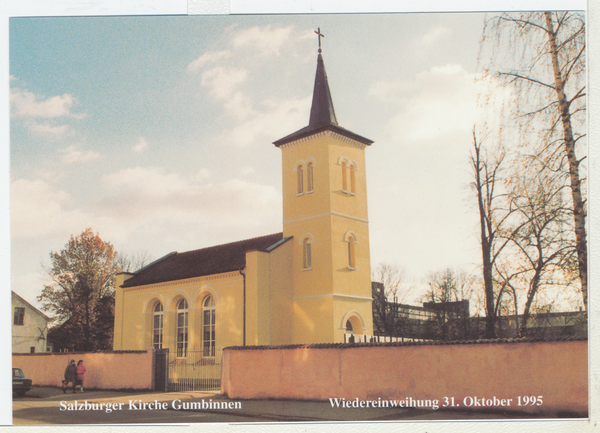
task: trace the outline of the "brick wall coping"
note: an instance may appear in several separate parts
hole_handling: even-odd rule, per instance
[[[442,340],[395,342],[350,343],[331,343],[309,344],[277,345],[247,346],[234,346],[226,347],[222,350],[270,350],[303,349],[355,348],[370,347],[420,346],[443,345],[487,344],[513,344],[518,343],[549,342],[580,341],[587,341],[588,337],[562,337],[547,339],[540,337],[525,337],[523,338],[487,339],[469,340]]]

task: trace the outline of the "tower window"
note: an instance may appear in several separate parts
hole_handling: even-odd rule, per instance
[[[347,164],[344,160],[341,165],[342,167],[342,191],[344,192],[348,192],[348,175],[347,170],[348,172],[348,166]]]
[[[216,330],[215,321],[216,317],[215,312],[215,304],[213,296],[207,296],[203,303],[203,357],[214,357],[215,355]]]
[[[297,168],[297,194],[300,195],[304,193],[304,187],[303,182],[304,184],[303,177],[303,167],[304,166],[300,165]]]
[[[356,177],[355,175],[356,171],[356,167],[354,164],[350,164],[349,168],[350,174],[350,190],[349,192],[354,195],[356,194]]]
[[[312,237],[308,236],[303,239],[302,245],[303,247],[303,269],[306,270],[312,269]]]
[[[307,165],[307,193],[310,193],[314,191],[313,178],[313,170],[314,164],[310,161]]]
[[[188,305],[186,300],[182,299],[177,306],[177,323],[176,356],[181,358],[187,356],[188,339]]]
[[[354,234],[348,233],[345,238],[346,243],[347,241],[348,261],[348,269],[353,270],[357,269],[356,263],[355,248],[357,242]]]

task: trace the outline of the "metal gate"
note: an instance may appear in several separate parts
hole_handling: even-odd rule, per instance
[[[220,391],[221,387],[221,373],[222,351],[217,349],[214,356],[209,357],[203,356],[203,351],[187,351],[186,357],[175,357],[173,353],[169,355],[167,372],[168,380],[168,391]]]
[[[163,391],[163,392],[168,390],[168,369],[169,349],[159,349],[155,351],[155,387],[156,391]]]

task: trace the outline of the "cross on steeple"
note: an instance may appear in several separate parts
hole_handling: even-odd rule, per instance
[[[313,32],[318,35],[318,42],[319,46],[318,53],[320,53],[322,52],[321,45],[321,37],[325,37],[325,35],[321,34],[320,29],[319,27],[318,30]]]

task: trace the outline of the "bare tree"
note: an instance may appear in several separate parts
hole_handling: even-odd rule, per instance
[[[427,277],[428,288],[423,299],[426,307],[434,309],[436,313],[433,323],[436,328],[434,332],[440,339],[447,339],[466,338],[468,329],[469,310],[468,306],[473,294],[474,278],[463,271],[457,272],[451,269],[447,269],[443,271],[430,273]]]
[[[581,176],[585,154],[586,79],[585,74],[585,22],[583,13],[565,12],[506,13],[492,18],[486,22],[482,47],[482,57],[487,64],[485,68],[490,74],[503,80],[504,84],[516,91],[512,120],[518,125],[521,144],[527,146],[530,156],[542,163],[543,169],[558,179],[563,179],[570,189],[570,205],[575,233],[577,262],[583,302],[587,309],[587,260],[585,176]]]
[[[506,196],[502,188],[502,181],[503,163],[506,157],[506,152],[501,146],[490,153],[478,142],[475,130],[473,130],[473,150],[470,158],[473,180],[471,184],[473,192],[476,194],[480,224],[480,240],[482,255],[483,286],[485,295],[486,329],[486,338],[494,338],[497,307],[502,299],[502,291],[496,294],[494,279],[494,270],[500,254],[509,242],[499,239],[498,235],[502,231],[510,215],[502,205]]]
[[[120,272],[135,272],[139,270],[153,261],[149,253],[145,251],[139,251],[135,253],[119,253],[116,261]]]
[[[374,330],[378,335],[397,336],[402,330],[403,323],[399,315],[398,308],[398,304],[404,301],[410,289],[407,283],[406,271],[400,266],[381,263],[373,273],[372,278],[374,282],[373,299],[373,312]]]
[[[536,168],[537,167],[519,167],[511,182],[510,203],[517,225],[513,231],[504,234],[516,248],[520,260],[516,260],[517,265],[513,275],[525,283],[525,300],[519,335],[524,336],[534,300],[544,287],[568,287],[572,281],[569,270],[574,260],[574,238],[569,209],[564,206],[561,181]]]

